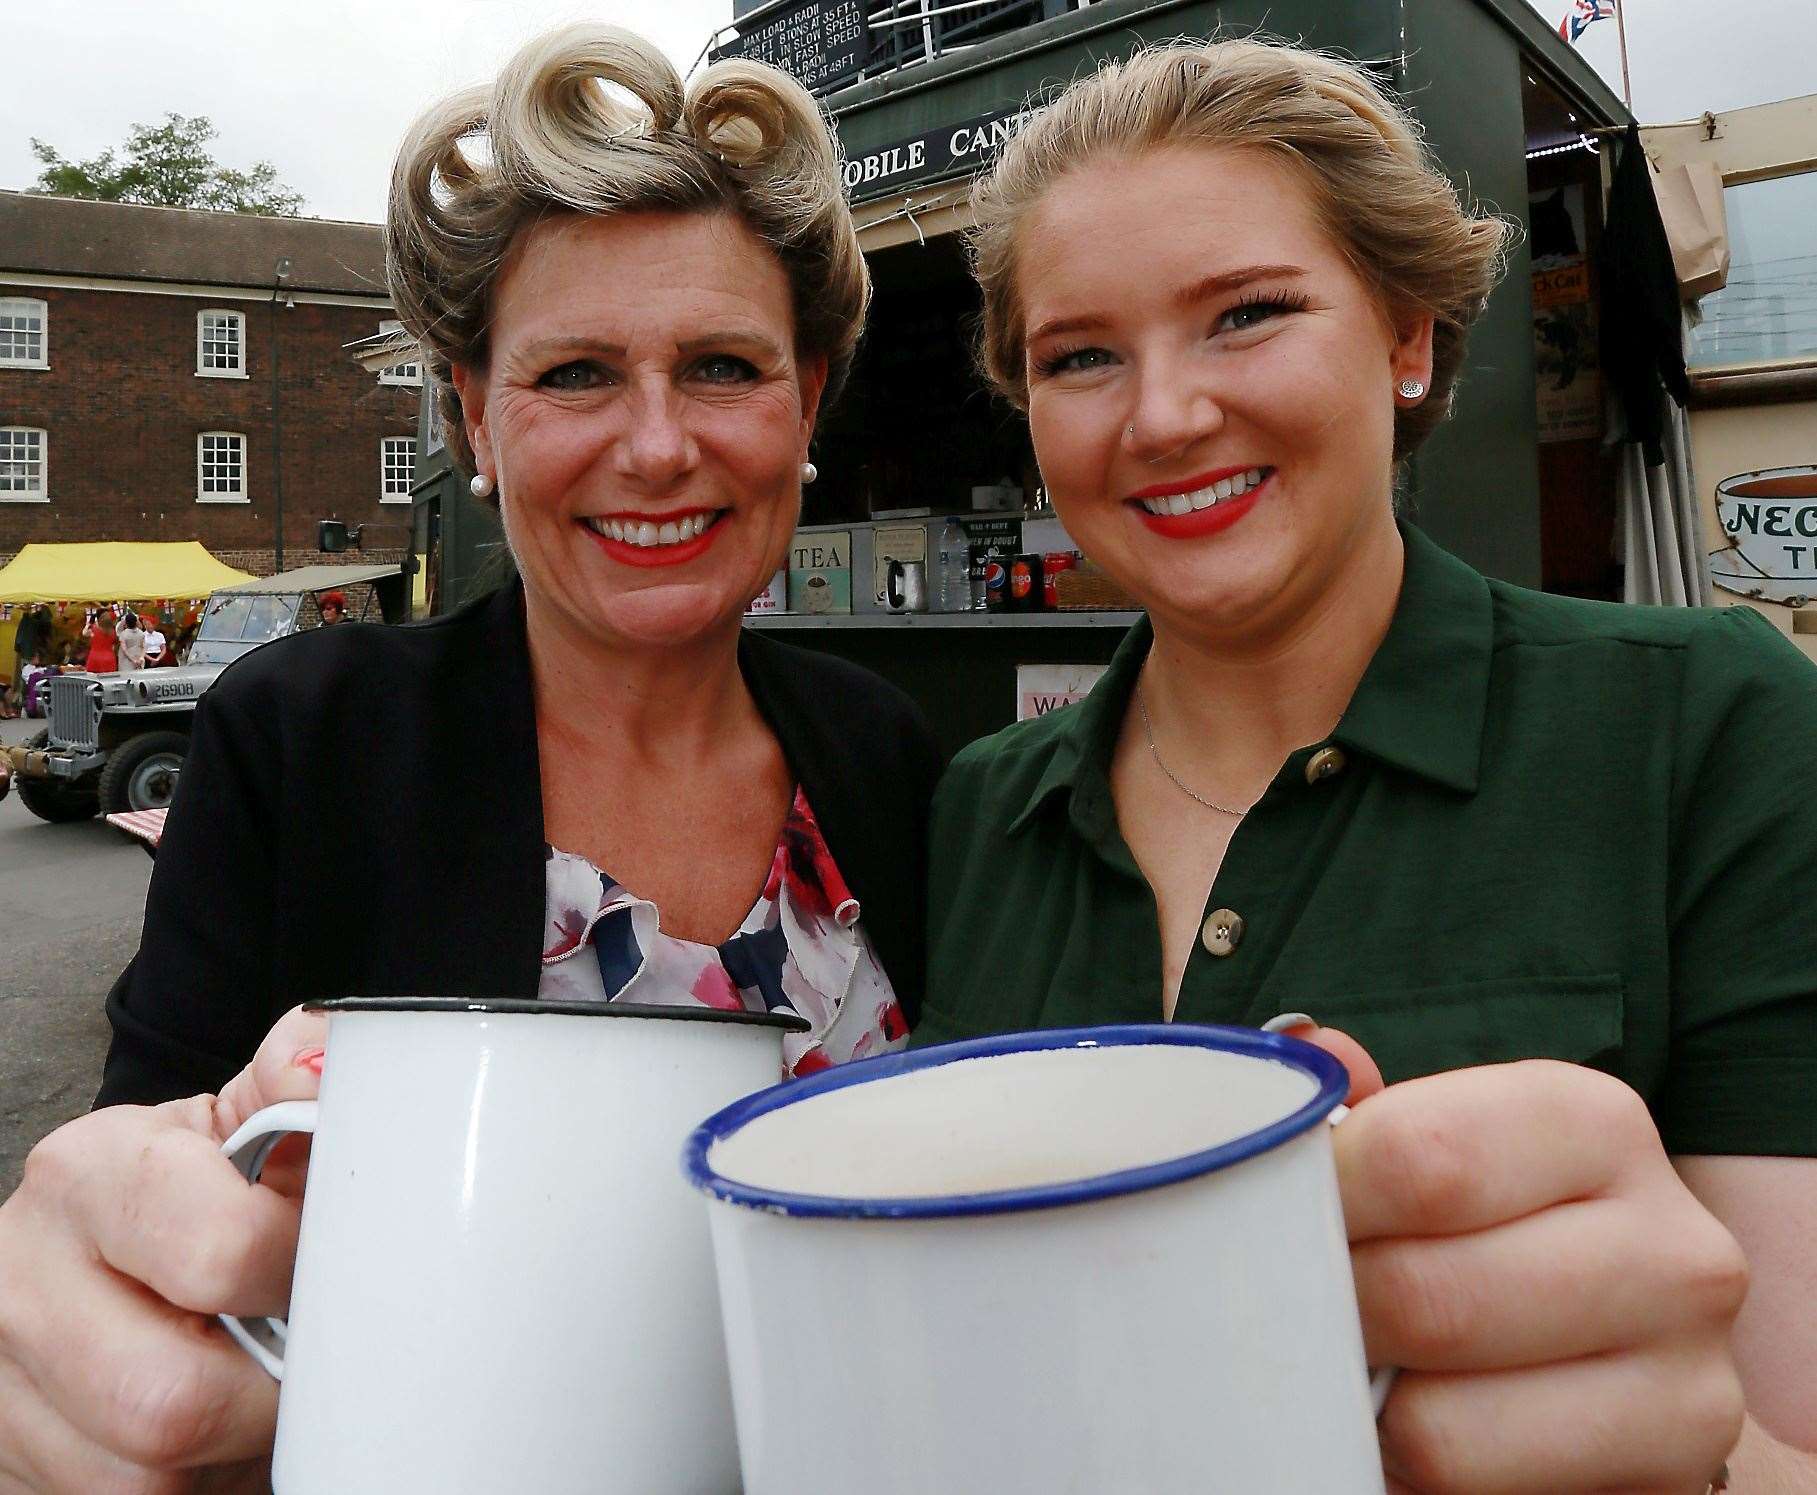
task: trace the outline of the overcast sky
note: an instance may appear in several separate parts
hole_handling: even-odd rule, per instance
[[[233,167],[269,159],[284,183],[301,192],[312,216],[380,220],[391,154],[411,116],[457,86],[488,79],[516,46],[541,29],[576,18],[608,19],[642,30],[687,69],[715,26],[730,20],[731,0],[356,0],[75,0],[0,0],[0,30],[10,62],[0,100],[0,187],[27,188],[38,174],[28,143],[34,135],[75,159],[121,143],[132,123],[157,121],[167,112],[207,116],[217,125],[216,158]],[[1661,122],[1814,91],[1811,59],[1817,56],[1817,0],[1755,0],[1728,6],[1705,0],[1627,0],[1628,41],[1636,110],[1644,122]],[[1587,29],[1579,48],[1620,94],[1616,25],[1606,20]],[[1572,0],[1528,0],[1554,26]]]

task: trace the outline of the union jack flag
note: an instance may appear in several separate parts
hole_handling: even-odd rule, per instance
[[[1617,18],[1616,0],[1575,0],[1572,8],[1561,22],[1558,30],[1562,40],[1575,44],[1587,28],[1596,21]]]

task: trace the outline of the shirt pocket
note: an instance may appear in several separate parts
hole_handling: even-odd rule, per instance
[[[1538,1057],[1615,1069],[1624,1035],[1624,993],[1620,976],[1613,974],[1507,977],[1396,990],[1338,994],[1308,1006],[1315,1019],[1350,1034],[1367,1049],[1390,1084],[1418,1075]]]

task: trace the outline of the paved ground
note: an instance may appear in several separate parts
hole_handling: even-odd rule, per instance
[[[89,1108],[109,1035],[101,1004],[108,988],[135,948],[152,862],[140,848],[100,821],[61,825],[42,823],[21,805],[15,792],[0,802],[0,1199],[15,1188],[25,1153],[42,1134]],[[20,719],[0,723],[0,742],[19,743],[44,724]]]

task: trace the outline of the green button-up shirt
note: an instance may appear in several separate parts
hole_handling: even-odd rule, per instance
[[[1237,830],[1204,905],[1208,925],[1183,974],[1177,1020],[1254,1025],[1293,1009],[1350,1032],[1373,1053],[1389,1082],[1442,1069],[1535,1056],[1589,1063],[1619,1076],[1646,1097],[1673,1153],[1817,1156],[1817,670],[1754,611],[1637,608],[1551,596],[1485,578],[1406,527],[1406,571],[1393,622],[1332,736],[1293,753]],[[1155,898],[1120,833],[1108,773],[1120,724],[1152,633],[1138,623],[1087,700],[969,746],[956,758],[936,798],[932,843],[930,979],[917,1043],[1035,1027],[1159,1021],[1163,980]]]

